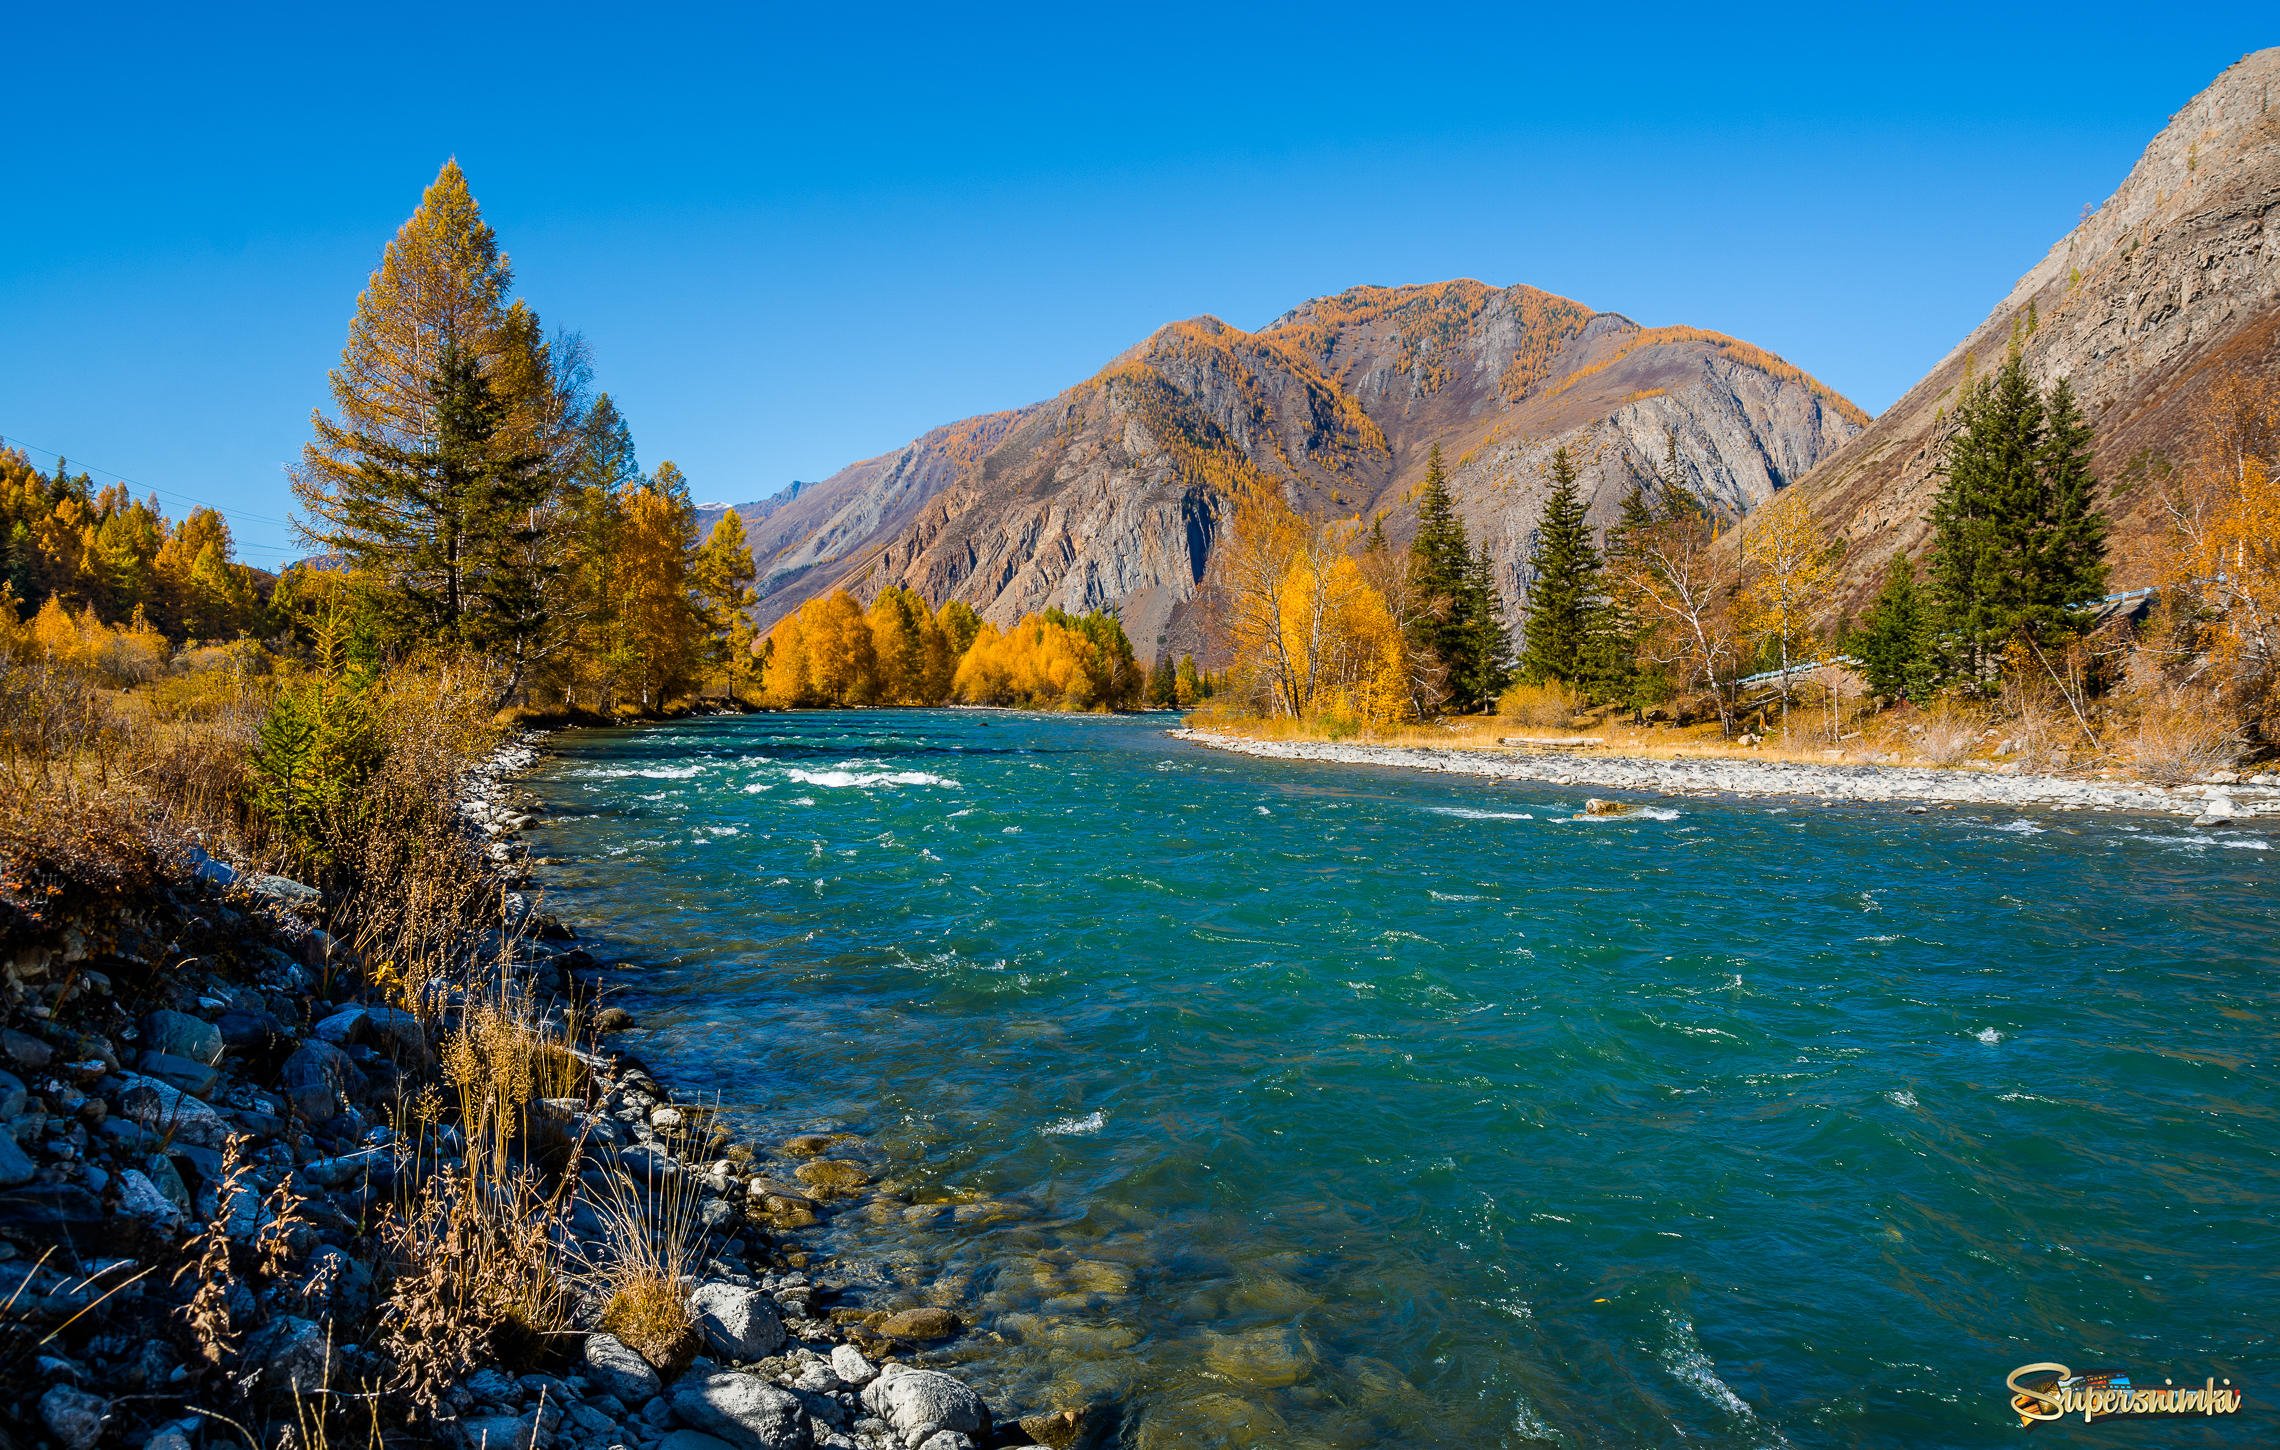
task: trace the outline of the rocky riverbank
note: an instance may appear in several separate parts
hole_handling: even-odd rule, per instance
[[[1729,795],[1917,805],[1972,805],[2149,812],[2192,818],[2196,824],[2219,826],[2254,817],[2280,816],[2280,777],[2267,775],[2240,782],[2168,787],[2145,783],[1913,767],[1765,762],[1719,758],[1672,759],[1253,739],[1214,731],[1184,728],[1171,731],[1174,737],[1209,748],[1273,759],[1401,768],[1502,779],[1670,795]]]
[[[321,1445],[326,1409],[370,1426],[368,1444],[417,1441],[486,1450],[938,1450],[1084,1443],[1103,1427],[1076,1414],[1017,1417],[952,1376],[903,1362],[912,1348],[961,1329],[942,1309],[842,1306],[841,1291],[882,1277],[810,1255],[795,1234],[861,1197],[868,1174],[829,1138],[741,1144],[702,1105],[675,1102],[636,1059],[583,1028],[623,1029],[630,1019],[595,1003],[575,931],[536,910],[521,886],[520,812],[509,779],[535,757],[525,738],[472,774],[461,807],[471,842],[507,886],[501,923],[467,945],[470,960],[509,962],[535,1041],[566,1044],[547,1082],[576,1090],[537,1098],[511,1154],[539,1188],[533,1220],[565,1328],[530,1337],[498,1332],[447,1379],[408,1390],[406,1356],[452,1340],[460,1325],[407,1323],[405,1222],[479,1178],[480,1145],[434,1120],[432,1104],[478,1004],[464,995],[431,1020],[345,984],[366,978],[322,927],[323,894],[285,878],[245,873],[193,849],[152,889],[68,916],[18,911],[0,984],[0,1375],[25,1407],[4,1441],[72,1450]],[[602,1331],[609,1284],[574,1267],[604,1260],[628,1183],[642,1184],[645,1213],[683,1212],[694,1249],[679,1288],[694,1328],[662,1345]],[[484,1246],[448,1242],[428,1305],[452,1303]]]

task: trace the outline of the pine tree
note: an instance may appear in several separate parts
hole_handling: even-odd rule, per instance
[[[1984,675],[2010,640],[2023,636],[2040,644],[2072,634],[2082,627],[2076,606],[2092,600],[2103,586],[2105,521],[2093,502],[2096,482],[2089,469],[2091,433],[2063,380],[2046,395],[2035,387],[2015,349],[1996,373],[1971,385],[1957,411],[1958,426],[1943,451],[1944,482],[1928,518],[1936,531],[1929,574],[1943,643],[1954,669],[1970,677]]]
[[[1477,711],[1491,705],[1509,678],[1509,634],[1486,552],[1473,550],[1449,493],[1440,448],[1432,447],[1418,503],[1419,523],[1410,549],[1407,585],[1416,605],[1407,622],[1408,647],[1425,668],[1440,706],[1461,713]]]
[[[1894,557],[1883,586],[1862,623],[1846,645],[1849,652],[1859,661],[1861,672],[1872,694],[1923,702],[1937,685],[1937,671],[1931,656],[1932,644],[1930,622],[1911,562],[1903,555]]]
[[[1532,681],[1586,682],[1592,655],[1592,635],[1603,600],[1600,557],[1593,545],[1577,469],[1565,446],[1554,451],[1550,469],[1553,483],[1530,555],[1530,582],[1520,674]]]

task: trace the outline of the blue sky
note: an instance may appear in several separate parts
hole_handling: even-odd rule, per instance
[[[1170,319],[1208,312],[1254,328],[1303,298],[1363,282],[1524,281],[1639,320],[1715,327],[1774,349],[1874,411],[1894,400],[2123,174],[2153,132],[2226,64],[2280,36],[2270,4],[2197,6],[2189,24],[2145,6],[1568,9],[1220,4],[975,9],[742,6],[710,14],[664,7],[104,7],[92,21],[46,5],[11,18],[12,111],[0,145],[14,216],[0,232],[0,432],[169,492],[225,506],[252,563],[291,556],[284,466],[298,453],[361,282],[443,158],[456,153],[545,321],[584,332],[648,463],[675,458],[700,498],[744,500],[892,447],[934,424],[1051,395]]]

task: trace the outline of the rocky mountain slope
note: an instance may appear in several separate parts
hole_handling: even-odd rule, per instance
[[[1255,333],[1206,317],[1166,326],[1086,381],[1043,403],[949,425],[744,514],[762,575],[763,623],[836,586],[864,595],[905,582],[937,602],[961,597],[1001,624],[1042,607],[1118,607],[1141,654],[1198,644],[1192,604],[1224,525],[1229,488],[1262,479],[1316,517],[1384,519],[1390,536],[1405,537],[1430,445],[1442,445],[1460,510],[1513,594],[1546,491],[1545,462],[1559,443],[1576,450],[1598,519],[1611,519],[1628,484],[1660,463],[1673,433],[1687,486],[1738,513],[1810,470],[1868,422],[1859,409],[1775,356],[1717,332],[1650,327],[1533,289],[1458,281],[1426,286],[1364,287],[1308,302]]]
[[[1980,325],[1903,398],[1802,481],[1820,518],[1847,541],[1846,580],[1854,604],[1872,591],[1896,549],[1919,553],[1929,537],[1922,519],[1938,488],[1937,464],[1963,385],[2001,363],[2015,336],[2029,369],[2041,382],[2069,377],[2097,431],[2097,467],[2114,521],[2112,578],[2118,589],[2153,582],[2162,533],[2159,468],[2190,453],[2193,407],[2207,380],[2235,365],[2280,372],[2280,48],[2246,56],[2183,108],[2149,146],[2114,195],[2054,246]]]

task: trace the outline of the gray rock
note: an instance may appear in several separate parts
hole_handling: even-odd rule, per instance
[[[762,1291],[721,1283],[709,1283],[699,1287],[691,1300],[697,1324],[711,1349],[737,1361],[754,1361],[779,1352],[787,1337],[774,1302]]]
[[[148,1014],[140,1025],[143,1044],[147,1050],[212,1065],[221,1062],[225,1044],[220,1028],[183,1012],[161,1009]]]
[[[0,1188],[12,1188],[29,1182],[37,1171],[35,1162],[25,1153],[12,1136],[0,1131]]]
[[[338,1114],[344,1095],[359,1076],[344,1052],[323,1040],[304,1042],[285,1062],[279,1072],[278,1089],[298,1116],[312,1123],[326,1123]]]
[[[125,1169],[118,1176],[118,1207],[123,1215],[138,1220],[161,1232],[170,1232],[180,1225],[184,1212],[143,1172],[135,1169]]]
[[[585,1375],[601,1390],[630,1405],[643,1403],[658,1395],[662,1387],[658,1374],[639,1354],[606,1332],[588,1336],[583,1353]]]
[[[65,1384],[55,1384],[41,1396],[39,1407],[42,1423],[70,1450],[92,1450],[100,1438],[109,1413],[108,1403],[102,1398]]]
[[[660,1442],[661,1450],[737,1450],[729,1442],[697,1430],[677,1429],[665,1434]]]
[[[730,1371],[686,1375],[673,1389],[672,1410],[685,1426],[715,1435],[744,1450],[805,1450],[811,1439],[805,1410],[797,1396],[748,1374]]]
[[[967,1435],[951,1430],[938,1431],[921,1441],[916,1450],[976,1450],[976,1442]]]
[[[141,1450],[193,1450],[188,1433],[178,1426],[169,1425],[160,1428],[145,1441]]]
[[[169,1136],[184,1143],[211,1149],[220,1149],[229,1132],[221,1116],[206,1102],[156,1078],[130,1073],[122,1075],[114,1100],[122,1116],[161,1136]]]
[[[864,1386],[877,1376],[879,1370],[852,1344],[841,1344],[833,1347],[830,1354],[830,1360],[833,1370],[843,1382],[856,1387]]]
[[[916,1444],[943,1429],[978,1435],[989,1427],[988,1410],[979,1396],[961,1381],[940,1372],[888,1363],[862,1392],[862,1404],[890,1425],[906,1444]]]
[[[242,878],[244,886],[254,895],[273,904],[289,908],[313,907],[322,901],[322,894],[318,889],[292,879],[272,874],[255,874]]]
[[[258,1391],[275,1399],[314,1396],[329,1387],[334,1356],[326,1328],[308,1319],[286,1316],[265,1327],[247,1344],[247,1362],[258,1367]]]
[[[2229,825],[2235,822],[2239,815],[2238,808],[2230,795],[2222,792],[2215,792],[2208,797],[2200,814],[2191,823],[2197,827],[2215,827]]]
[[[28,1091],[23,1081],[14,1074],[0,1069],[0,1124],[14,1119],[22,1114],[28,1104]]]
[[[19,1066],[36,1072],[49,1066],[54,1058],[54,1048],[47,1043],[16,1029],[0,1029],[0,1053]]]
[[[154,1050],[140,1053],[135,1064],[140,1072],[168,1083],[183,1092],[195,1095],[211,1093],[220,1078],[219,1070],[210,1063]]]

